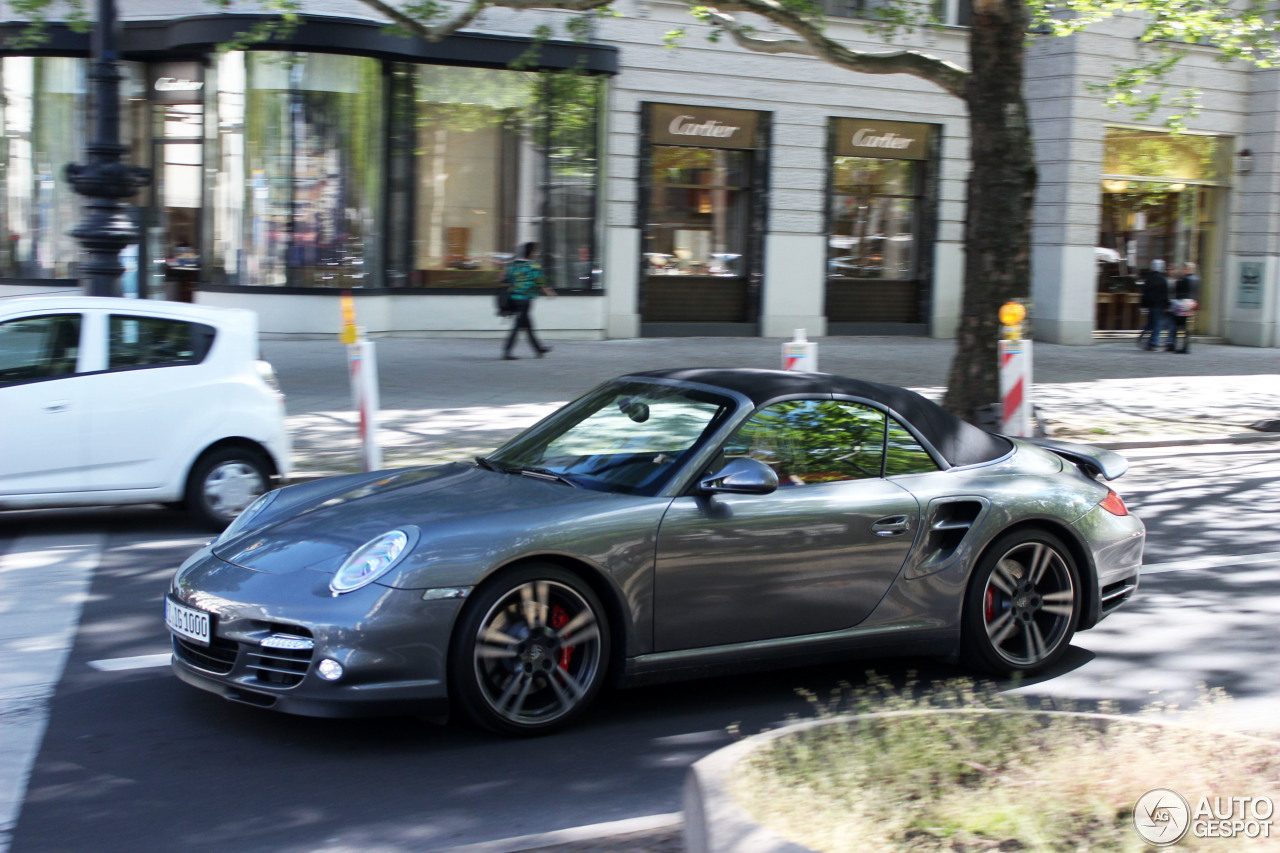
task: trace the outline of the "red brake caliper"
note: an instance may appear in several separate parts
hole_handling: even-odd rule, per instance
[[[994,618],[994,588],[987,586],[984,604],[984,617],[989,624]]]
[[[554,605],[551,609],[548,623],[551,628],[557,631],[565,626],[569,621],[568,613],[559,605]],[[562,651],[559,664],[561,668],[567,671],[569,667],[569,663],[573,652],[573,646],[567,646]]]

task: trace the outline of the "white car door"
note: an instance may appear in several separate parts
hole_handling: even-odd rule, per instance
[[[85,332],[85,319],[81,312],[48,312],[0,321],[0,496],[39,495],[83,490],[88,487],[85,466],[86,381],[91,377],[81,375],[87,358],[81,347],[81,337]]]
[[[90,394],[93,412],[89,425],[88,461],[96,490],[153,489],[171,481],[190,463],[184,451],[194,419],[213,415],[207,398],[208,370],[200,363],[208,352],[214,336],[213,327],[185,320],[112,313],[106,323],[107,355],[106,370],[93,377]]]

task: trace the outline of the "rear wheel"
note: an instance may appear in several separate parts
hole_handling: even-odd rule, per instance
[[[537,735],[559,728],[581,714],[599,692],[605,677],[609,651],[609,629],[603,607],[590,587],[574,574],[551,564],[530,564],[507,573],[474,594],[459,624],[450,657],[450,689],[458,705],[472,721],[491,730],[506,734]]]
[[[247,448],[227,447],[208,454],[199,460],[192,472],[186,494],[186,506],[208,526],[218,529],[224,528],[256,499],[267,491],[270,476],[267,464],[260,453]]]
[[[973,666],[1003,675],[1037,672],[1050,665],[1065,652],[1078,624],[1081,599],[1079,572],[1069,551],[1057,537],[1044,531],[1024,530],[1004,535],[989,547],[971,578],[966,597],[963,630],[963,657]]]

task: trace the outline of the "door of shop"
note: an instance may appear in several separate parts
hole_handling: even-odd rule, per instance
[[[766,116],[755,112],[664,104],[649,104],[646,113],[647,127],[642,189],[643,252],[639,312],[644,336],[697,335],[756,335],[760,301],[761,235],[764,231],[765,152],[762,147]]]
[[[193,291],[200,278],[202,237],[204,116],[202,68],[198,62],[174,62],[154,66],[151,76],[153,147],[153,195],[146,224],[145,245],[147,288],[151,296],[186,302],[193,301]]]

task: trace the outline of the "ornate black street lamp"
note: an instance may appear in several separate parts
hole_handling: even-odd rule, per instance
[[[66,165],[66,176],[77,193],[87,198],[85,215],[80,226],[70,233],[81,243],[83,250],[79,271],[88,296],[120,296],[119,279],[124,270],[118,255],[125,246],[139,241],[139,232],[123,200],[150,183],[150,170],[128,165],[123,161],[127,148],[120,143],[119,120],[119,83],[122,78],[116,59],[115,44],[116,21],[114,0],[97,0],[97,20],[91,39],[92,58],[89,73],[92,134],[86,146],[86,163]]]

